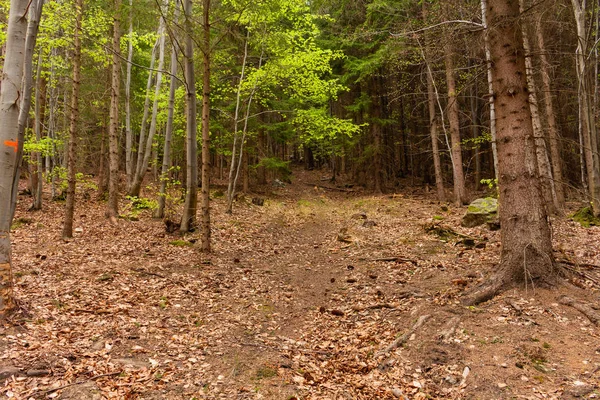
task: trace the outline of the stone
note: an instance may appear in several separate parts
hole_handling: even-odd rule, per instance
[[[12,376],[19,376],[21,373],[20,369],[16,367],[12,366],[4,365],[0,365],[0,381],[6,380]]]
[[[495,198],[488,197],[474,200],[468,207],[467,212],[463,218],[461,225],[464,227],[470,228],[485,224],[497,220],[498,202]]]
[[[84,383],[68,387],[63,390],[59,398],[64,400],[68,399],[77,400],[102,400],[103,398],[101,391],[96,383],[92,381],[89,381]]]

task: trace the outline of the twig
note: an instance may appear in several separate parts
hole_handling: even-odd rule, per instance
[[[94,381],[103,377],[115,376],[120,374],[124,371],[120,370],[120,371],[109,373],[99,375],[83,380],[61,386],[54,388],[42,391],[31,395],[31,397],[47,394],[50,394],[57,391],[73,386],[82,384],[90,381]]]
[[[395,305],[387,303],[380,303],[372,305],[360,307],[362,306],[356,306],[352,307],[353,311],[357,311],[358,312],[368,310],[381,309],[385,308],[389,309],[393,309],[397,308]]]
[[[393,350],[403,345],[417,329],[419,329],[430,317],[430,315],[422,315],[412,327],[406,332],[389,345],[383,350],[376,353],[374,357],[376,358],[382,355],[386,355]]]
[[[359,260],[363,261],[382,262],[409,262],[415,265],[418,265],[417,261],[408,258],[397,256],[390,256],[392,257],[371,258],[360,258]]]

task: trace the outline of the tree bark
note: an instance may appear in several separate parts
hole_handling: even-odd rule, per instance
[[[527,86],[524,48],[520,26],[521,22],[518,2],[510,0],[490,0],[487,10],[490,20],[489,40],[492,59],[493,87],[496,99],[500,202],[501,241],[502,245],[499,275],[495,277],[496,282],[490,282],[491,288],[475,296],[475,303],[489,299],[501,289],[512,284],[537,285],[541,283],[553,284],[557,274],[554,264],[552,250],[551,235],[537,171],[534,135]]]
[[[210,0],[203,0],[203,32],[204,36],[203,45],[203,59],[204,63],[203,86],[202,128],[202,221],[201,250],[207,253],[211,251],[211,233],[210,210],[210,143],[209,121],[210,115],[210,78],[211,68],[210,64],[211,60],[210,25]]]
[[[126,147],[125,151],[126,159],[126,166],[127,188],[129,191],[129,186],[133,178],[133,158],[132,154],[133,144],[133,136],[131,126],[131,85],[132,71],[133,49],[133,0],[129,0],[129,25],[128,48],[126,71],[125,102],[126,110],[125,121]]]
[[[187,120],[186,147],[186,193],[180,231],[187,232],[193,229],[196,224],[198,172],[197,159],[197,142],[196,99],[195,76],[193,58],[193,42],[192,37],[193,33],[192,22],[192,0],[186,0],[184,4],[185,26],[186,36],[184,58],[186,93]]]
[[[78,106],[79,100],[81,57],[81,44],[83,5],[83,0],[76,0],[76,25],[74,35],[73,70],[73,88],[71,102],[71,110],[69,128],[69,140],[67,160],[68,164],[68,183],[64,224],[62,234],[63,238],[69,238],[73,236],[73,221],[75,204],[76,176],[75,166],[76,158],[77,126],[79,118],[79,110]]]
[[[118,131],[119,109],[120,79],[120,40],[121,36],[120,27],[121,0],[115,0],[114,3],[113,48],[112,64],[111,83],[111,97],[109,123],[109,192],[106,215],[114,223],[119,214],[118,207],[119,183],[119,154]]]
[[[19,173],[19,166],[22,154],[23,138],[19,136],[20,102],[26,102],[28,98],[22,97],[20,92],[23,75],[25,44],[27,25],[26,13],[29,0],[11,0],[6,35],[6,47],[0,91],[0,154],[0,319],[4,319],[14,306],[10,232],[10,227],[12,222],[18,189]],[[27,71],[31,71],[30,64]]]
[[[565,197],[560,148],[559,133],[555,116],[550,80],[549,65],[546,54],[542,24],[542,18],[540,14],[537,24],[536,34],[539,51],[539,56],[541,64],[542,90],[545,95],[543,96],[550,146],[552,167],[555,185],[555,191],[559,210],[563,209],[565,205]]]
[[[163,157],[161,173],[158,206],[155,216],[157,218],[164,218],[165,214],[165,210],[167,183],[169,176],[169,170],[171,166],[171,146],[172,142],[173,126],[175,103],[175,93],[177,86],[177,80],[176,78],[178,61],[177,56],[178,47],[176,38],[172,37],[172,51],[171,55],[169,96],[168,105],[168,113],[165,132],[165,140],[163,152]],[[175,1],[175,10],[174,14],[175,24],[178,24],[179,14],[179,1]]]
[[[487,19],[487,0],[481,0],[482,20],[482,24],[484,28],[484,42],[486,58],[489,102],[488,100],[490,119],[490,130],[492,153],[494,169],[494,174],[497,182],[499,180],[498,167],[498,156],[497,147],[496,126],[495,99],[493,89],[493,79],[492,64],[489,40],[489,31]]]
[[[449,45],[445,45],[444,50],[446,75],[448,94],[448,117],[450,129],[451,145],[452,160],[454,184],[454,193],[456,206],[460,206],[468,202],[465,184],[462,157],[460,133],[459,110],[456,89],[456,83],[454,75],[454,65],[453,56]]]

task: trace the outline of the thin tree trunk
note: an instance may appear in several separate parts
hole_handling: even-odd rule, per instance
[[[576,61],[578,84],[578,96],[581,109],[580,116],[580,123],[583,141],[583,147],[582,151],[584,154],[589,192],[590,202],[595,215],[600,215],[600,163],[598,158],[598,154],[595,121],[592,113],[593,109],[591,103],[588,79],[588,71],[586,61],[587,42],[586,27],[586,17],[585,0],[581,3],[577,0],[572,0],[576,24],[578,42],[576,52]]]
[[[132,153],[133,143],[133,137],[131,125],[131,88],[132,70],[133,48],[133,0],[129,0],[129,23],[128,50],[126,70],[125,103],[126,110],[125,121],[126,147],[125,151],[126,157],[126,167],[127,189],[129,192],[129,186],[133,179],[133,157]]]
[[[533,68],[531,56],[531,48],[525,24],[521,23],[523,41],[523,45],[525,52],[526,78],[529,95],[529,103],[532,119],[532,123],[535,140],[537,162],[542,192],[548,210],[550,214],[554,214],[558,212],[559,208],[558,202],[554,188],[554,183],[548,154],[544,137],[542,125],[538,107],[536,87],[533,74]],[[521,13],[524,9],[524,0],[519,0]]]
[[[130,191],[130,195],[139,196],[143,180],[148,167],[152,152],[152,145],[154,137],[156,133],[158,106],[158,102],[162,81],[162,71],[164,67],[165,41],[165,20],[161,17],[158,31],[159,39],[158,46],[159,50],[158,63],[158,70],[156,74],[155,90],[154,95],[152,113],[148,135],[145,145],[141,162],[137,167],[137,169]],[[168,6],[168,0],[164,0],[163,9],[166,10]],[[142,146],[138,150],[138,163],[140,162],[139,154],[142,154],[141,152]]]
[[[41,143],[42,133],[43,111],[42,98],[45,97],[45,85],[41,76],[42,68],[42,51],[39,51],[38,62],[36,76],[36,90],[34,111],[35,115],[34,129],[37,143]],[[31,209],[34,210],[41,210],[42,206],[43,177],[42,172],[42,155],[39,151],[32,154],[32,165],[34,165],[35,177],[32,187],[33,203]]]
[[[106,215],[114,224],[119,214],[118,207],[119,183],[119,155],[118,132],[118,114],[120,86],[120,24],[121,0],[115,0],[114,3],[113,48],[112,64],[111,83],[111,97],[109,121],[109,192]]]
[[[454,64],[453,57],[450,46],[448,44],[444,46],[445,64],[448,95],[448,116],[450,131],[452,159],[454,188],[455,203],[459,206],[467,203],[467,196],[466,192],[463,168],[461,143],[460,134],[459,111],[456,89],[456,84],[454,74]]]
[[[557,127],[552,96],[549,69],[549,63],[546,56],[543,30],[541,15],[537,22],[537,39],[539,50],[539,54],[541,65],[542,87],[545,110],[551,154],[552,167],[555,185],[555,191],[559,210],[563,210],[565,203],[565,198],[560,149],[559,132]]]
[[[480,191],[481,171],[481,162],[480,145],[478,140],[479,136],[478,109],[477,78],[474,83],[471,87],[470,106],[471,110],[471,129],[472,137],[474,141],[474,160],[475,164],[474,183],[475,191]]]
[[[128,194],[131,196],[139,196],[139,192],[141,187],[141,181],[139,177],[142,173],[142,166],[145,152],[146,136],[146,130],[149,111],[150,95],[152,85],[156,53],[158,47],[162,37],[160,34],[152,50],[147,82],[145,99],[142,119],[140,129],[140,133],[137,151],[137,161],[135,167],[132,172],[132,180],[128,184]],[[137,184],[137,188],[133,186],[139,181],[140,180],[139,184]]]
[[[170,79],[169,94],[168,109],[168,113],[165,132],[165,140],[163,152],[163,157],[160,181],[160,186],[158,203],[158,207],[155,216],[157,218],[165,218],[165,208],[167,181],[169,178],[169,170],[171,166],[171,146],[172,142],[173,126],[175,103],[175,93],[177,86],[177,81],[176,77],[178,60],[177,59],[177,43],[176,38],[172,38],[172,45]],[[174,18],[177,25],[179,16],[179,1],[175,1],[175,13]]]
[[[20,136],[20,122],[19,107],[23,113],[25,106],[30,103],[31,91],[27,97],[20,92],[24,70],[24,61],[31,78],[32,73],[31,60],[32,54],[26,61],[23,56],[26,46],[27,21],[26,16],[29,0],[11,0],[6,35],[6,50],[4,58],[3,72],[0,85],[0,145],[2,149],[0,153],[0,185],[3,189],[0,193],[0,319],[4,319],[14,306],[12,268],[10,230],[15,208],[19,177],[19,166],[21,158],[24,138]]]
[[[186,193],[180,231],[185,232],[193,230],[196,224],[198,172],[197,159],[197,139],[196,100],[195,77],[193,59],[193,44],[192,37],[193,33],[192,22],[192,0],[185,0],[184,7],[186,39],[185,42],[185,65],[186,103],[187,107],[186,162]]]
[[[202,221],[201,250],[207,253],[211,251],[211,233],[210,210],[210,134],[209,130],[210,126],[210,78],[211,68],[210,64],[211,60],[210,23],[210,0],[203,0],[203,31],[204,35],[203,46],[203,59],[204,63],[203,86],[202,128]]]
[[[490,118],[490,129],[492,153],[495,178],[497,182],[499,181],[498,164],[497,139],[496,136],[496,122],[495,101],[493,89],[493,81],[492,62],[490,50],[488,25],[487,18],[487,0],[481,0],[482,22],[484,29],[484,40],[487,68],[488,90],[489,90],[488,99]]]
[[[77,125],[79,118],[79,110],[78,106],[79,98],[80,80],[81,58],[81,38],[83,7],[83,0],[76,0],[76,25],[74,35],[73,70],[73,89],[71,101],[71,110],[69,127],[68,164],[68,183],[64,224],[62,234],[63,238],[69,238],[73,236],[73,222],[75,203],[76,177],[75,165],[76,159]]]

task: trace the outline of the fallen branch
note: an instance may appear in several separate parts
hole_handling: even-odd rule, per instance
[[[596,286],[600,286],[600,281],[597,279],[592,277],[588,274],[577,269],[569,266],[564,266],[564,268],[582,277],[583,278],[588,280],[594,283]]]
[[[563,294],[558,300],[560,304],[566,305],[576,309],[586,316],[595,326],[600,326],[600,312],[595,311],[589,304],[577,301]]]
[[[382,262],[409,262],[415,265],[418,265],[417,261],[408,258],[397,256],[390,256],[392,257],[371,258],[362,258],[358,259],[361,261]]]
[[[352,307],[352,310],[355,311],[359,312],[367,310],[382,309],[386,308],[389,309],[393,309],[397,308],[395,305],[387,303],[378,303],[380,304],[376,304],[368,306],[356,306]]]
[[[430,315],[423,315],[418,318],[416,323],[406,332],[389,345],[384,349],[375,354],[375,358],[380,357],[378,356],[386,355],[393,350],[401,346],[409,339],[411,335],[423,325],[430,317]]]

